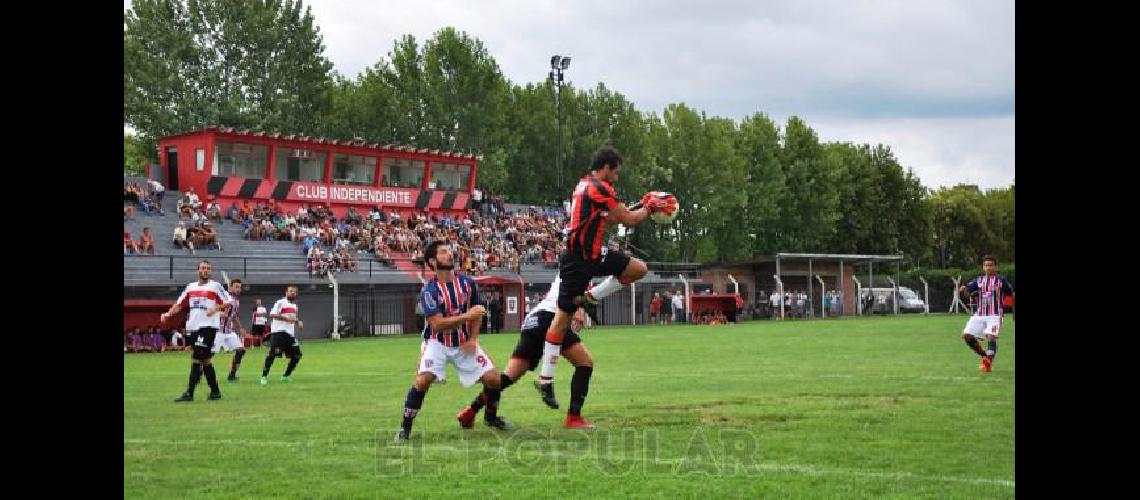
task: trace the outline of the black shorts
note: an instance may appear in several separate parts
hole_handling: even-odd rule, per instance
[[[572,302],[574,298],[583,294],[592,278],[602,276],[620,276],[631,260],[629,256],[620,251],[609,250],[608,247],[603,247],[599,260],[589,261],[575,252],[567,251],[561,256],[559,266],[559,276],[561,280],[558,301],[558,308],[572,315],[579,307]]]
[[[285,354],[287,356],[292,357],[301,353],[299,343],[294,336],[282,331],[271,333],[270,340],[270,348],[276,352]]]
[[[201,360],[206,360],[212,358],[214,352],[212,352],[216,336],[218,329],[211,327],[207,327],[196,330],[188,335],[187,343],[192,346],[192,359]]]
[[[535,369],[542,357],[545,343],[545,336],[553,320],[555,313],[540,310],[533,318],[537,317],[537,321],[532,320],[524,322],[522,331],[511,357],[525,360],[528,364],[528,371]],[[564,350],[582,341],[579,335],[571,330],[568,330],[563,339],[562,346]]]
[[[267,329],[265,324],[257,325],[259,324],[253,324],[251,332],[255,335],[264,335]]]

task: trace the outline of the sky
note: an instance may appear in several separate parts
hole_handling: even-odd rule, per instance
[[[339,73],[352,77],[387,56],[397,38],[410,33],[422,42],[447,25],[482,41],[507,78],[517,85],[546,79],[552,54],[569,55],[572,59],[564,78],[578,88],[592,88],[599,82],[627,97],[639,110],[661,112],[669,103],[682,103],[711,115],[737,119],[762,111],[780,124],[796,114],[826,141],[884,144],[930,188],[966,183],[985,188],[1006,187],[1014,180],[1014,6],[1012,1],[934,0],[910,1],[874,0],[826,1],[640,0],[312,0],[307,2],[323,37],[325,53]]]

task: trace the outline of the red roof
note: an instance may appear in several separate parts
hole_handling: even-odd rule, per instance
[[[297,134],[283,134],[279,132],[268,133],[264,131],[239,130],[232,127],[224,127],[216,125],[211,125],[204,128],[163,136],[159,141],[168,140],[178,137],[203,133],[213,133],[237,137],[244,136],[285,140],[305,143],[337,145],[388,151],[439,155],[449,157],[483,160],[482,155],[474,155],[469,153],[453,152],[443,152],[410,146],[393,144],[381,145],[377,143],[369,144],[362,140],[354,141],[331,139],[320,137],[301,136]]]

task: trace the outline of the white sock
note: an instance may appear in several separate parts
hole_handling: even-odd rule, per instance
[[[595,300],[599,302],[606,297],[624,288],[626,286],[619,282],[616,276],[610,276],[597,286],[589,290],[590,294]]]
[[[540,383],[549,383],[553,381],[555,370],[555,365],[560,355],[561,344],[553,344],[547,341],[544,344],[543,354],[540,371]]]

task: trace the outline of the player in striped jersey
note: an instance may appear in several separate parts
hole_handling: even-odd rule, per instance
[[[611,184],[618,181],[623,160],[617,150],[605,145],[594,153],[591,165],[592,172],[582,178],[572,194],[567,249],[560,259],[559,270],[561,284],[557,301],[558,309],[546,334],[540,371],[540,383],[552,383],[556,363],[561,351],[561,346],[572,316],[580,306],[591,307],[603,298],[642,278],[648,270],[645,263],[620,251],[608,249],[603,243],[605,229],[608,224],[620,224],[631,227],[641,223],[656,211],[670,212],[677,209],[677,200],[671,196],[659,196],[655,193],[648,193],[642,198],[640,207],[627,207],[616,200],[616,194]],[[587,287],[591,279],[598,276],[611,276],[588,294]]]
[[[419,297],[426,321],[423,332],[423,340],[415,378],[405,400],[402,425],[395,438],[397,442],[408,441],[415,417],[421,408],[426,392],[434,381],[445,382],[445,366],[449,363],[455,366],[462,384],[467,388],[480,380],[485,388],[481,395],[486,405],[485,423],[494,428],[507,431],[511,426],[497,414],[500,392],[501,377],[492,360],[478,344],[477,339],[485,309],[481,302],[475,281],[465,274],[454,271],[453,255],[443,241],[432,241],[423,252],[425,265],[436,272],[435,276],[424,284]]]
[[[561,279],[556,277],[545,297],[525,317],[517,344],[500,382],[501,390],[508,388],[525,373],[537,367],[543,355],[544,338],[556,313]],[[565,425],[568,429],[589,429],[595,426],[581,417],[581,409],[585,401],[593,368],[594,361],[578,334],[586,325],[584,310],[580,308],[573,316],[570,330],[563,339],[560,352],[575,368],[571,386],[571,401]],[[477,414],[485,403],[482,397],[478,397],[456,417],[462,426],[470,429]],[[560,407],[554,396],[553,383],[545,383],[535,380],[535,386],[539,391],[544,403],[552,409]]]
[[[1013,296],[1013,288],[1004,276],[997,274],[998,263],[995,257],[987,255],[982,259],[983,275],[977,277],[959,288],[960,293],[977,294],[977,309],[968,322],[963,332],[963,338],[968,346],[981,357],[980,371],[991,372],[998,345],[997,341],[1004,317],[1004,299],[1006,295]],[[987,348],[983,351],[978,338],[984,334],[988,342]]]
[[[284,382],[291,382],[291,375],[302,357],[300,346],[296,336],[295,327],[303,327],[303,322],[299,318],[299,309],[296,301],[299,291],[298,286],[287,286],[285,297],[277,301],[272,308],[269,315],[271,322],[270,348],[265,359],[262,375],[258,383],[265,386],[268,382],[268,375],[274,360],[279,354],[283,354],[290,359],[287,369],[280,380]]]
[[[199,263],[197,270],[199,279],[187,285],[177,300],[168,311],[159,317],[162,324],[187,306],[189,312],[186,327],[188,341],[192,346],[192,364],[187,390],[175,402],[193,401],[193,393],[203,373],[211,390],[208,400],[222,399],[212,362],[213,346],[223,315],[217,313],[227,312],[231,306],[232,298],[222,285],[216,281],[210,279],[211,264],[204,260]]]
[[[227,381],[235,383],[238,379],[236,373],[246,352],[241,336],[247,334],[240,321],[239,314],[240,303],[238,298],[244,285],[240,279],[232,279],[229,284],[229,292],[233,299],[232,306],[225,314],[221,323],[221,330],[216,339],[213,349],[214,354],[220,351],[235,351]]]

